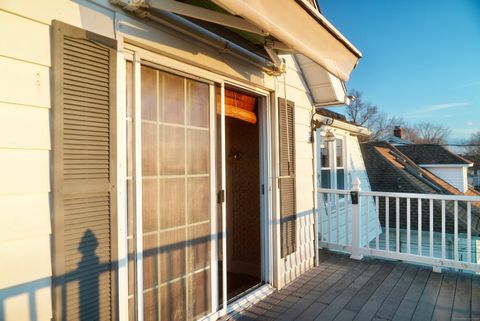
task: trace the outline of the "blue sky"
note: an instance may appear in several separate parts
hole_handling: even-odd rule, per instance
[[[480,130],[480,0],[370,0],[366,1],[352,0],[319,0],[322,12],[364,55],[358,66],[353,72],[347,86],[363,92],[364,99],[378,105],[381,110],[391,115],[400,116],[410,123],[425,121],[442,124],[452,129],[451,142],[469,138],[471,134]]]

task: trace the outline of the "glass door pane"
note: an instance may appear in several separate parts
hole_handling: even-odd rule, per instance
[[[146,65],[141,65],[141,171],[142,193],[143,285],[143,303],[144,320],[196,320],[211,312],[211,236],[210,149],[210,85],[205,83],[161,71]],[[129,189],[129,200],[134,191]]]

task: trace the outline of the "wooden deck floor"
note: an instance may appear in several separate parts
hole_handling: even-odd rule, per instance
[[[258,320],[267,321],[312,320],[337,320],[341,321],[356,320],[473,320],[480,321],[480,276],[457,272],[434,273],[431,268],[410,264],[374,259],[358,261],[352,260],[347,256],[322,251],[320,266],[311,269],[285,288],[272,294],[262,301],[237,315],[231,316],[229,320],[249,321]]]

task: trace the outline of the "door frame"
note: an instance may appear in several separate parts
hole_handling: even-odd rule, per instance
[[[212,233],[211,252],[211,313],[199,320],[214,320],[226,314],[242,308],[254,300],[259,300],[273,291],[275,261],[274,248],[274,216],[273,203],[275,190],[274,178],[275,168],[271,158],[274,144],[272,129],[272,106],[273,92],[252,83],[247,83],[221,75],[206,70],[142,48],[128,42],[123,35],[118,35],[119,43],[117,78],[118,90],[118,149],[118,210],[119,286],[118,297],[120,310],[119,317],[121,321],[128,320],[128,258],[127,235],[127,181],[125,172],[126,166],[126,93],[120,88],[126,88],[126,60],[140,64],[145,60],[160,70],[210,83],[210,105],[211,191],[211,214],[212,230],[217,231],[217,199],[217,175],[222,175],[222,189],[226,189],[225,164],[225,131],[224,86],[241,89],[255,95],[260,101],[259,110],[260,192],[264,183],[264,193],[260,197],[261,217],[261,249],[262,281],[264,285],[233,302],[227,303],[226,282],[223,282],[223,296],[224,300],[221,310],[218,300],[219,283],[217,266],[218,258],[218,236]],[[222,89],[221,100],[221,127],[222,173],[216,173],[216,111],[214,91],[215,84],[219,84]],[[136,292],[138,307],[137,316],[139,321],[143,321],[143,285],[142,238],[137,238],[136,248],[137,252],[136,277],[138,288]],[[141,127],[137,125],[134,134],[134,160],[141,165]],[[134,184],[136,196],[135,218],[141,222],[142,212],[141,195],[141,183]],[[134,105],[141,105],[140,96],[135,94],[140,91],[140,70],[134,66]],[[226,201],[222,205],[223,222],[226,222],[225,217]],[[135,175],[141,174],[141,166],[137,166],[134,170]],[[136,233],[141,232],[141,224],[137,224]],[[227,242],[222,242],[223,246],[222,251],[226,251]],[[226,259],[224,262],[224,274],[226,274]],[[140,115],[134,115],[138,121]]]

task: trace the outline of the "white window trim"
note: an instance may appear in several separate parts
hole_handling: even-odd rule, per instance
[[[336,173],[337,169],[344,169],[344,189],[348,188],[348,178],[347,151],[347,139],[348,135],[338,134],[340,133],[335,133],[336,137],[334,141],[325,143],[324,144],[322,136],[320,143],[324,147],[328,148],[329,167],[323,167],[321,160],[321,155],[320,153],[319,161],[320,173],[317,173],[318,177],[317,185],[321,188],[321,170],[330,170],[330,189],[338,189],[337,178]],[[336,157],[336,143],[337,139],[342,141],[343,162],[342,161],[343,166],[337,168]]]

